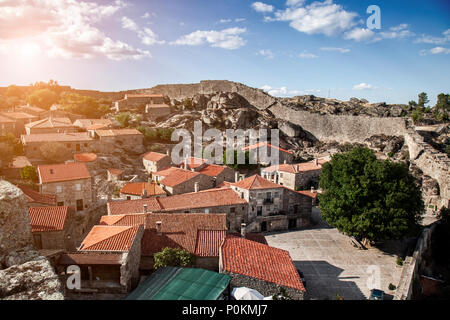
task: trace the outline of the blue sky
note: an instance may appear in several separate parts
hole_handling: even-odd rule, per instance
[[[0,85],[18,84],[25,85],[36,81],[53,79],[76,88],[112,91],[149,87],[162,83],[191,83],[207,79],[227,79],[263,89],[276,96],[286,96],[310,94],[347,100],[351,97],[365,98],[372,102],[406,103],[423,91],[428,92],[433,104],[437,93],[450,91],[450,3],[446,1],[424,1],[328,0],[320,1],[298,0],[267,1],[225,0],[100,0],[96,1],[54,0],[0,0],[0,65],[2,72]],[[368,17],[366,10],[370,5],[378,5],[381,12],[381,29],[370,30],[365,23]]]

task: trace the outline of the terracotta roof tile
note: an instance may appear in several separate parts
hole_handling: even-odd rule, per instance
[[[180,163],[180,167],[184,167],[185,162],[188,162],[187,163],[187,168],[190,169],[195,169],[200,166],[206,163],[206,160],[201,158],[191,157],[187,158],[187,160],[188,161],[184,160]]]
[[[207,164],[206,166],[199,171],[198,171],[199,173],[213,177],[216,177],[225,170],[229,169],[228,167],[219,165],[211,164]]]
[[[149,196],[162,195],[166,195],[166,192],[159,186],[155,183],[141,182],[138,182],[134,183],[128,183],[124,185],[120,191],[120,193],[125,194],[141,196],[142,195],[144,190],[146,191],[146,195]]]
[[[78,142],[78,141],[82,142],[93,141],[93,139],[85,132],[76,133],[72,133],[66,132],[68,133],[48,133],[36,134],[24,135],[20,136],[25,143],[32,142]]]
[[[291,259],[288,251],[283,250],[239,237],[233,236],[227,236],[221,248],[222,258],[222,262],[224,270],[232,273],[245,275],[251,277],[269,282],[303,291],[306,291],[304,287],[297,271]]]
[[[62,181],[66,181],[82,179],[90,179],[91,176],[87,167],[85,163],[67,163],[65,164],[39,165],[37,169],[39,178],[41,183],[46,183]]]
[[[98,156],[94,153],[79,153],[81,154],[76,154],[74,155],[74,159],[78,162],[92,162],[96,160],[97,160]]]
[[[244,179],[236,183],[233,183],[232,186],[248,190],[268,189],[273,188],[282,188],[282,186],[265,179],[258,175],[254,175],[252,176]]]
[[[26,124],[25,123],[25,127],[32,128],[52,128],[69,127],[73,127],[71,120],[68,118],[47,118],[45,119],[40,120]]]
[[[190,180],[199,175],[200,173],[192,171],[174,167],[172,167],[167,169],[153,173],[153,176],[157,176],[162,177],[164,178],[159,180],[159,181],[162,185],[170,187],[173,187],[180,184]]]
[[[95,130],[96,134],[100,136],[101,137],[123,136],[126,135],[142,135],[142,133],[135,129],[109,129],[105,130]]]
[[[93,227],[81,244],[80,251],[129,251],[134,241],[139,229],[139,226],[100,226],[98,225]]]
[[[66,206],[54,206],[52,207],[30,207],[28,210],[30,218],[31,232],[37,232],[60,231],[64,230],[64,226],[70,209]]]
[[[274,148],[275,149],[289,154],[293,154],[293,152],[277,147],[272,145],[267,142],[259,142],[259,143],[242,148],[244,151],[252,149],[259,148],[265,145],[270,148]]]
[[[10,118],[3,116],[0,114],[0,123],[15,123],[16,121]]]
[[[164,158],[169,156],[166,154],[154,152],[149,152],[145,154],[144,154],[143,158],[147,160],[155,162],[159,161]]]
[[[315,160],[303,163],[291,164],[284,164],[272,166],[268,167],[263,170],[263,172],[272,172],[276,171],[292,173],[298,173],[317,170],[321,170],[324,163],[329,162],[325,159],[318,159],[318,163],[316,166],[315,161]]]
[[[33,203],[40,204],[48,205],[52,206],[57,204],[56,197],[56,195],[46,194],[42,194],[30,188],[24,186],[18,185],[18,189],[19,187],[25,195],[27,199],[28,203],[33,204]]]
[[[144,205],[147,205],[147,212],[156,212],[161,211],[162,208],[158,200],[163,198],[158,198],[152,197],[152,198],[129,200],[118,201],[108,202],[107,206],[110,215],[115,215],[135,213],[144,213]]]
[[[100,219],[100,225],[124,226],[132,226],[145,225],[145,221],[148,214],[125,214],[121,215],[110,215],[102,216]]]
[[[220,248],[226,236],[226,230],[198,230],[197,241],[195,251],[195,255],[205,257],[218,257],[219,255]]]

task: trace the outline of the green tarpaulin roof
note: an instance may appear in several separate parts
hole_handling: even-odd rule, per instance
[[[125,298],[128,300],[216,300],[228,285],[231,279],[230,276],[203,269],[191,268],[166,267],[159,269],[155,272],[137,287],[130,295]]]

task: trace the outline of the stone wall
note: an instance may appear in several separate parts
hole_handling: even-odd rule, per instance
[[[413,284],[419,277],[418,271],[423,257],[429,248],[431,244],[431,238],[434,231],[436,227],[436,223],[429,228],[425,228],[420,237],[416,245],[416,247],[412,256],[408,256],[405,260],[403,270],[397,287],[395,297],[394,295],[394,300],[409,300],[412,298],[413,290]]]
[[[291,299],[296,300],[304,300],[304,292],[296,289],[284,286],[277,285],[277,284],[247,276],[233,273],[225,271],[220,272],[231,276],[232,278],[230,282],[231,289],[238,287],[246,287],[251,288],[256,290],[265,296],[272,296],[275,294],[279,294],[281,287],[285,289],[287,294]]]
[[[139,268],[141,260],[141,242],[143,235],[144,231],[143,226],[140,226],[133,243],[129,251],[123,255],[122,262],[120,269],[120,283],[125,289],[128,292],[135,288],[139,281]]]
[[[392,136],[403,136],[406,132],[406,123],[404,118],[382,118],[363,116],[323,115],[306,111],[292,109],[279,103],[277,103],[268,109],[274,116],[279,119],[291,122],[302,127],[303,130],[310,134],[318,140],[322,141],[355,142],[363,143],[365,139],[369,138],[374,135],[378,135],[382,134]]]

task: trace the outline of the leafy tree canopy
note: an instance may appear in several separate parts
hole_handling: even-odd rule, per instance
[[[409,172],[405,164],[392,162],[388,160],[382,161],[377,159],[373,151],[367,148],[358,147],[348,152],[335,155],[329,163],[324,164],[319,184],[320,188],[324,189],[324,194],[319,194],[320,208],[325,221],[348,235],[372,240],[397,239],[417,230],[417,226],[420,221],[424,206],[421,196],[421,191],[414,178]]]
[[[26,166],[21,170],[20,175],[21,179],[23,180],[27,180],[36,181],[37,179],[36,168],[33,166]]]
[[[110,108],[111,102],[103,99],[98,100],[92,97],[84,96],[74,93],[64,92],[60,100],[59,99],[59,104],[67,111],[72,113],[84,115],[88,118],[100,118],[109,112]]]
[[[55,92],[51,90],[46,88],[47,89],[39,89],[34,91],[30,94],[27,97],[25,101],[31,105],[39,107],[45,109],[50,109],[51,106],[59,100],[58,96]]]
[[[41,145],[40,148],[41,153],[46,160],[54,162],[62,162],[70,157],[70,153],[67,147],[63,144],[59,142],[46,142]]]
[[[165,247],[161,252],[154,254],[154,261],[155,259],[154,268],[157,269],[163,267],[170,266],[181,267],[190,266],[195,263],[195,256],[186,250],[182,249],[172,248]]]

